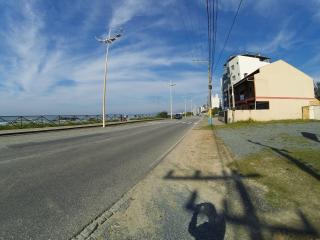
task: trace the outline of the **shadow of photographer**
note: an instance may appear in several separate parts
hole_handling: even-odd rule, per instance
[[[191,196],[185,207],[188,211],[192,211],[193,213],[191,220],[188,227],[188,231],[192,237],[193,236],[195,240],[223,240],[225,235],[226,225],[225,219],[223,214],[217,213],[215,206],[211,203],[207,202],[198,204],[195,203],[197,197],[197,193],[198,192],[194,191]],[[198,225],[198,219],[204,217],[208,220]]]

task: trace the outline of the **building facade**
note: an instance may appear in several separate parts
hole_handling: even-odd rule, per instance
[[[237,83],[242,79],[250,74],[259,68],[266,65],[270,64],[270,60],[268,57],[262,56],[258,54],[242,54],[240,55],[231,56],[224,65],[224,70],[222,79],[221,83],[222,101],[222,105],[224,109],[231,109],[234,104],[234,99],[232,95],[233,91],[233,86]]]
[[[218,95],[219,94],[215,94],[214,97],[212,94],[211,98],[211,101],[212,109],[217,108],[221,107],[220,106],[220,99]]]
[[[238,82],[234,86],[235,111],[228,111],[228,121],[243,121],[251,119],[258,121],[265,121],[287,119],[302,119],[302,108],[305,106],[309,106],[316,100],[314,94],[313,79],[293,66],[282,60],[277,61],[261,67]]]

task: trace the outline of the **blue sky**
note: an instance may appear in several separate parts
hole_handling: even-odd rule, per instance
[[[138,113],[155,112],[169,109],[169,85],[170,80],[177,84],[174,93],[174,109],[183,111],[185,98],[198,105],[205,104],[207,96],[207,68],[205,64],[193,63],[193,59],[203,59],[207,57],[205,0],[100,0],[12,1],[0,0],[0,115],[53,114],[96,114],[101,112],[101,107],[104,61],[104,48],[93,38],[106,33],[106,29],[110,26],[123,29],[123,37],[111,46],[107,96],[107,111],[114,113]],[[214,75],[213,91],[218,94],[223,63],[229,55],[244,51],[257,52],[269,56],[272,60],[283,59],[310,75],[316,80],[320,81],[320,0],[244,0],[242,7],[228,44]],[[220,0],[219,9],[217,37],[217,55],[221,50],[226,34],[236,10],[239,0]]]

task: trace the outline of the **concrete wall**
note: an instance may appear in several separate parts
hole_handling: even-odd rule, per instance
[[[296,100],[303,99],[307,99],[310,101],[315,98],[314,93],[313,79],[299,70],[295,68],[289,64],[281,60],[275,62],[260,68],[260,72],[254,75],[255,83],[255,92],[257,98],[261,97],[274,98],[279,98],[286,99],[290,98]]]
[[[320,106],[310,106],[309,109],[309,119],[318,120],[320,120]]]
[[[297,101],[290,99],[274,99],[269,101],[269,105],[270,109],[256,110],[235,110],[234,113],[230,110],[228,110],[228,122],[232,122],[232,114],[234,114],[234,122],[241,121],[245,121],[249,120],[260,121],[282,120],[289,119],[302,119],[302,106],[309,106],[309,100],[301,100]],[[317,111],[316,114],[320,114]],[[317,107],[319,106],[314,106]]]

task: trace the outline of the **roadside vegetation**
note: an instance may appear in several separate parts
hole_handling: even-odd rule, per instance
[[[25,129],[36,128],[58,127],[70,126],[81,125],[85,125],[98,124],[103,122],[101,120],[91,119],[93,120],[81,121],[61,121],[60,123],[42,122],[35,122],[27,121],[20,123],[10,124],[4,125],[0,125],[0,131],[3,130]],[[130,121],[147,120],[153,120],[162,117],[134,117],[129,119]],[[108,120],[107,123],[111,123],[120,122],[120,119],[111,119],[113,120]]]
[[[0,126],[0,130],[11,130],[18,129],[37,128],[53,127],[66,126],[83,125],[99,123],[102,121],[98,121],[94,120],[95,121],[72,122],[64,122],[59,124],[49,123],[38,123],[28,122],[20,124],[1,125]]]
[[[234,123],[230,123],[223,125],[213,126],[216,128],[237,128],[248,127],[263,126],[267,124],[269,125],[276,124],[301,124],[313,122],[317,122],[320,123],[320,121],[318,120],[309,120],[295,119],[293,120],[281,120],[263,121],[256,121],[252,120],[244,121],[239,121]]]

